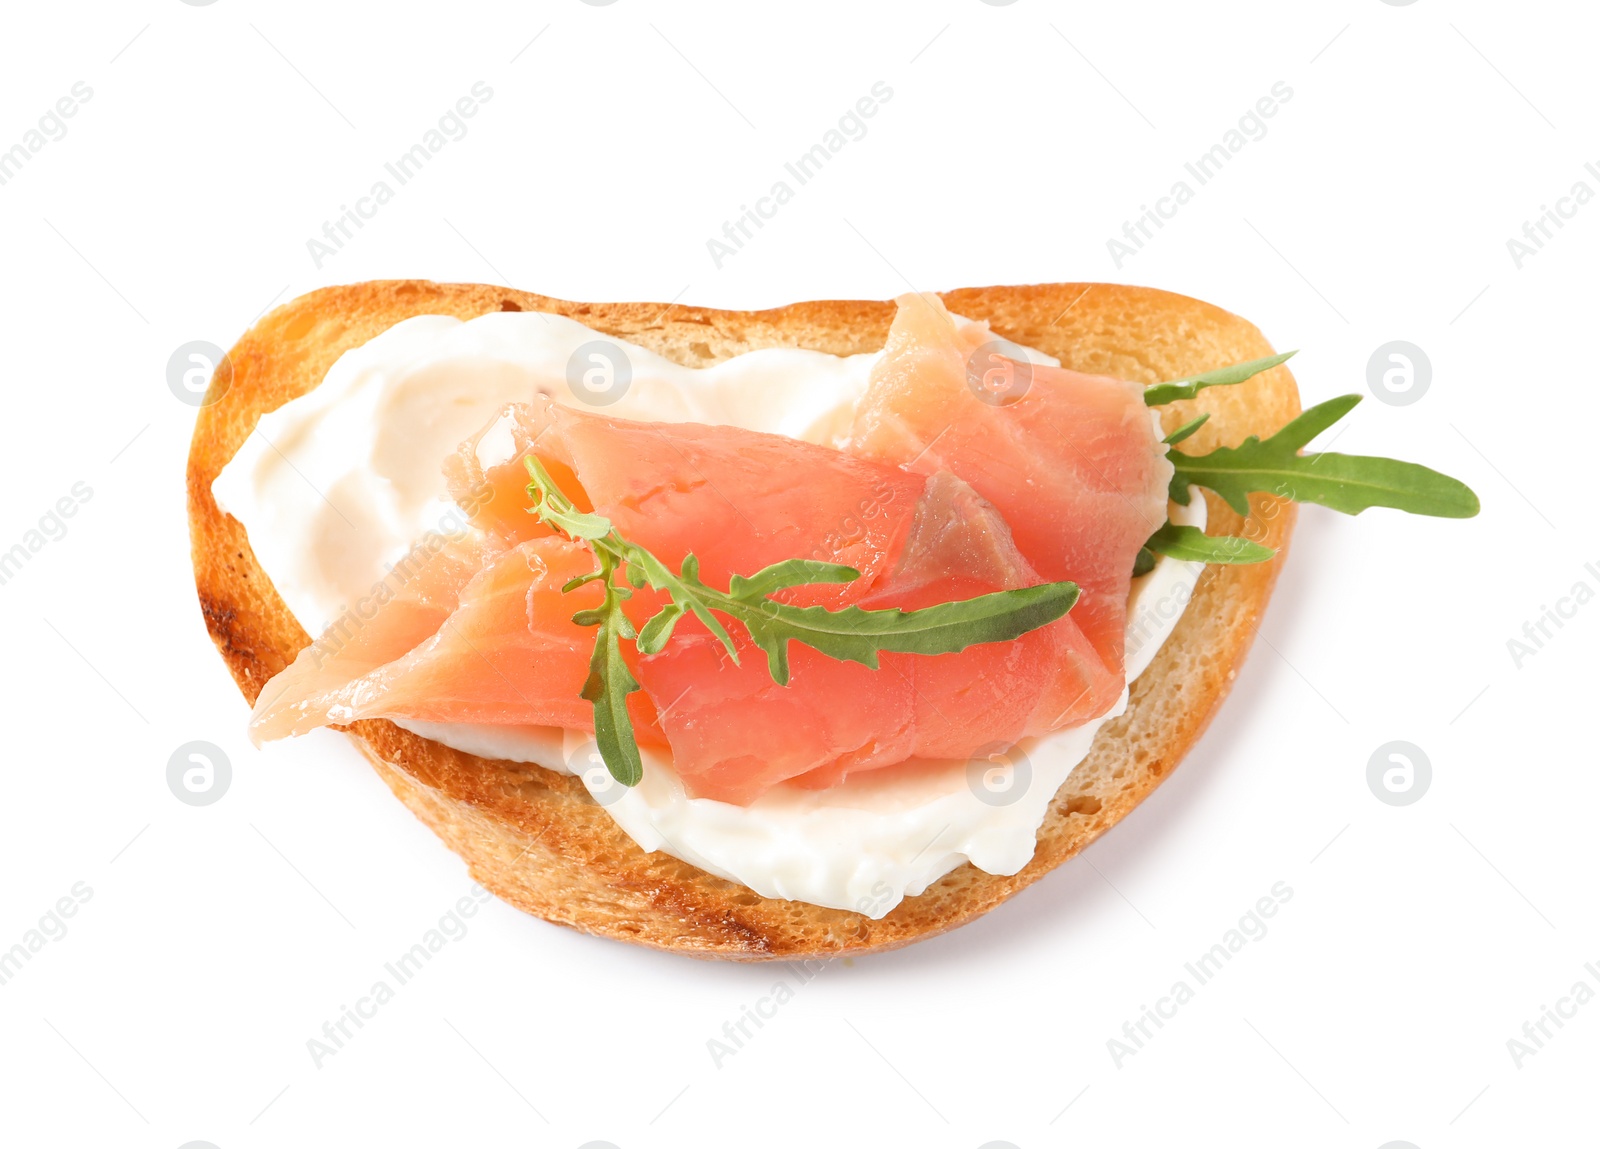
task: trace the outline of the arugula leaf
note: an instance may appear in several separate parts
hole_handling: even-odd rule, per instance
[[[686,555],[681,565],[681,573],[675,575],[649,551],[624,541],[612,531],[611,536],[624,551],[632,568],[640,571],[647,585],[670,595],[671,605],[646,622],[645,631],[650,633],[649,644],[641,649],[646,654],[659,653],[671,636],[678,620],[686,613],[692,613],[717,638],[737,666],[739,660],[735,645],[724,627],[709,611],[717,604],[715,598],[698,578],[698,558],[692,554]]]
[[[1079,596],[1079,587],[1067,581],[987,594],[910,611],[897,609],[869,610],[851,605],[834,611],[820,606],[800,607],[768,600],[757,603],[733,599],[723,608],[745,626],[754,642],[767,653],[769,674],[780,686],[789,683],[788,643],[795,640],[837,660],[857,662],[876,670],[879,652],[930,654],[954,653],[976,644],[1010,641],[1065,616]]]
[[[1156,560],[1153,551],[1147,546],[1141,546],[1135,557],[1132,573],[1132,578],[1138,578],[1148,573],[1154,568]]]
[[[1181,426],[1163,439],[1163,443],[1169,446],[1179,443],[1193,435],[1210,417],[1210,412],[1203,414]]]
[[[1175,401],[1195,398],[1201,390],[1215,386],[1235,385],[1281,364],[1294,355],[1296,350],[1277,355],[1249,361],[1178,380],[1148,386],[1143,394],[1146,406],[1156,406]]]
[[[776,591],[803,585],[852,582],[860,577],[860,572],[848,566],[815,560],[789,559],[769,566],[748,577],[733,575],[730,581],[729,594],[738,599],[757,599],[768,596]]]
[[[949,654],[979,643],[1010,641],[1060,618],[1075,604],[1080,591],[1074,583],[1061,582],[993,593],[916,610],[804,607],[772,600],[770,593],[798,586],[855,581],[861,572],[843,565],[803,559],[783,560],[747,577],[734,575],[726,592],[708,586],[701,580],[696,556],[686,555],[677,574],[646,549],[621,537],[606,517],[578,511],[537,459],[528,456],[530,513],[572,537],[587,540],[596,555],[598,570],[568,581],[565,591],[598,581],[606,590],[601,606],[575,612],[573,622],[599,628],[582,697],[593,703],[597,745],[613,777],[631,787],[642,779],[642,765],[627,705],[628,695],[641,689],[622,656],[621,641],[632,640],[643,655],[661,652],[679,620],[689,613],[701,620],[737,662],[735,645],[713,610],[744,625],[754,643],[767,654],[769,675],[781,686],[789,682],[788,646],[796,640],[834,658],[876,667],[878,652]],[[621,607],[633,592],[615,581],[619,571],[636,587],[647,585],[670,598],[637,632]]]
[[[734,644],[721,624],[710,612],[712,608],[728,611],[727,599],[755,604],[776,605],[766,602],[766,596],[776,591],[802,585],[851,582],[860,577],[860,572],[847,566],[811,560],[791,559],[776,563],[747,578],[735,575],[731,578],[729,592],[725,595],[706,586],[699,578],[697,556],[686,554],[680,575],[675,576],[651,554],[632,544],[625,544],[631,553],[637,552],[650,585],[671,595],[672,601],[647,622],[640,635],[639,650],[646,654],[659,653],[669,641],[678,619],[691,610],[718,639],[736,665],[740,661]]]
[[[1220,564],[1246,564],[1267,561],[1275,556],[1275,551],[1247,539],[1228,536],[1209,536],[1197,528],[1168,522],[1151,535],[1144,548],[1150,552],[1181,560]]]
[[[641,654],[651,655],[662,652],[671,637],[677,622],[686,612],[686,608],[676,602],[669,602],[645,623],[639,632],[636,643],[637,648]]]
[[[573,537],[592,541],[605,537],[611,530],[611,523],[604,517],[578,511],[573,503],[563,495],[547,471],[535,456],[530,454],[525,459],[525,465],[533,481],[528,488],[537,500],[532,512],[546,522]]]
[[[1189,505],[1189,485],[1201,485],[1218,493],[1238,514],[1249,514],[1248,494],[1265,491],[1295,501],[1316,503],[1352,515],[1375,505],[1436,517],[1462,518],[1475,516],[1481,508],[1477,496],[1462,482],[1423,466],[1391,459],[1324,452],[1301,455],[1298,451],[1360,403],[1361,395],[1346,395],[1312,407],[1264,441],[1253,435],[1236,447],[1223,447],[1201,456],[1168,453],[1176,469],[1168,494],[1179,505]]]
[[[635,786],[642,778],[642,763],[627,705],[628,696],[642,688],[623,659],[620,642],[636,637],[634,627],[623,611],[621,603],[633,593],[625,587],[615,586],[610,579],[613,569],[610,556],[601,555],[601,573],[605,585],[605,596],[601,607],[575,613],[572,620],[579,625],[598,625],[597,642],[591,656],[590,671],[580,695],[593,704],[596,743],[611,775],[624,786]]]

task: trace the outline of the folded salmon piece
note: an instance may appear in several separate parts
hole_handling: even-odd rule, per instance
[[[446,464],[451,491],[465,503],[469,492],[480,492],[475,522],[510,543],[545,530],[527,511],[525,456],[534,452],[580,506],[610,518],[622,536],[646,548],[674,569],[693,552],[707,584],[724,588],[731,578],[795,556],[842,563],[862,572],[852,583],[792,588],[777,596],[796,605],[912,608],[1042,582],[1011,542],[1009,529],[993,508],[952,475],[925,476],[794,440],[731,428],[608,419],[545,403],[511,406]],[[728,628],[740,655],[737,665],[705,627],[688,617],[663,653],[639,660],[636,676],[654,702],[677,769],[694,795],[743,803],[788,778],[809,786],[829,785],[854,772],[926,757],[965,757],[988,745],[1019,737],[1060,662],[1063,639],[1082,637],[1057,628],[937,657],[885,654],[876,670],[791,644],[791,681],[781,687],[770,678],[764,656],[737,624]],[[626,608],[639,626],[657,604],[641,594]]]
[[[578,508],[607,516],[623,537],[648,549],[675,569],[691,551],[699,558],[701,575],[709,585],[725,588],[731,578],[794,557],[847,564],[862,573],[853,583],[797,588],[784,594],[787,602],[834,607],[859,600],[885,575],[902,551],[926,476],[793,439],[726,426],[645,422],[589,414],[539,398],[530,404],[511,404],[443,464],[450,496],[470,512],[470,522],[511,543],[552,533],[531,511],[525,457],[535,454]]]
[[[883,356],[876,366],[843,448],[852,453],[929,474],[945,469],[969,483],[1008,522],[1017,547],[1044,580],[1076,582],[1082,595],[1066,620],[1089,640],[1095,665],[1070,657],[1031,723],[1033,733],[1080,724],[1113,706],[1123,686],[1126,609],[1135,557],[1146,539],[1166,521],[1167,486],[1174,471],[1138,384],[1009,358],[985,324],[956,322],[935,295],[901,296]]]
[[[592,710],[581,696],[596,632],[571,622],[573,613],[599,603],[598,585],[561,594],[564,583],[596,568],[588,547],[556,535],[531,514],[525,457],[536,453],[580,506],[597,501],[624,534],[676,568],[692,549],[700,559],[702,576],[714,587],[786,558],[810,557],[853,565],[863,576],[851,584],[796,588],[785,596],[799,605],[843,606],[869,592],[901,552],[924,477],[776,436],[719,427],[609,420],[540,401],[511,406],[445,462],[448,485],[476,529],[433,554],[389,604],[361,625],[352,644],[325,635],[264,689],[252,720],[252,736],[261,741],[367,717],[592,729]],[[818,657],[831,673],[796,667],[805,684],[782,698],[814,717],[810,737],[745,739],[770,759],[764,778],[796,775],[873,741],[881,724],[906,722],[910,689],[902,680]],[[659,699],[686,749],[675,757],[688,782],[716,767],[695,753],[706,689],[687,701],[672,671],[677,654],[708,633],[693,618],[680,623],[674,644],[652,666],[635,668],[646,690],[629,700],[640,741],[662,740],[653,702]],[[660,606],[659,595],[641,588],[627,606],[639,626]],[[818,692],[835,680],[854,683],[848,701],[834,706]],[[766,667],[761,657],[714,672],[729,677]],[[905,759],[910,744],[883,738],[881,756]],[[717,792],[752,796],[765,785],[753,775],[743,789]],[[759,711],[744,717],[741,738],[762,718]],[[630,643],[624,656],[640,663]]]
[[[744,804],[782,781],[828,787],[853,773],[917,759],[963,758],[1105,712],[1122,688],[1123,617],[1135,552],[1163,515],[1169,466],[1134,385],[1034,365],[1027,395],[1000,405],[968,386],[968,363],[988,335],[980,325],[958,328],[935,300],[907,297],[858,415],[847,452],[731,427],[645,423],[590,414],[540,399],[506,408],[444,464],[449,490],[471,518],[471,530],[442,546],[352,635],[325,635],[264,689],[251,728],[258,741],[367,717],[592,729],[592,711],[581,695],[596,632],[571,622],[572,614],[600,601],[595,583],[564,593],[566,582],[596,568],[589,547],[558,535],[532,515],[525,458],[535,454],[578,507],[607,516],[621,534],[675,569],[692,553],[707,584],[716,587],[785,559],[808,558],[852,566],[861,576],[850,583],[791,588],[778,596],[797,605],[909,609],[1057,580],[1077,581],[1086,597],[1065,619],[1016,639],[937,656],[884,654],[876,671],[791,643],[791,680],[779,687],[741,626],[729,625],[738,661],[692,616],[681,620],[671,642],[655,657],[624,651],[643,689],[629,701],[640,741],[664,743],[691,794]],[[637,627],[661,606],[661,595],[639,589],[625,607]]]
[[[266,683],[257,698],[249,728],[255,744],[304,733],[319,726],[356,719],[362,682],[435,636],[460,603],[461,590],[505,545],[490,537],[475,534],[454,539],[436,535],[418,541],[373,589],[373,593],[347,611],[297,656],[293,663]]]
[[[978,645],[959,652],[930,656],[881,653],[879,674],[903,678],[911,694],[907,715],[913,734],[910,752],[900,757],[937,760],[968,759],[1008,746],[1024,735],[1042,698],[1061,676],[1058,667],[1072,665],[1098,671],[1095,653],[1069,616],[1050,626],[1029,633],[1012,642]],[[1009,528],[993,507],[953,474],[942,471],[930,475],[914,515],[912,531],[897,567],[880,587],[858,602],[863,608],[911,610],[1003,590],[1036,585],[1043,581],[1015,545]],[[819,790],[836,784],[860,766],[848,757],[794,778],[796,785]],[[890,765],[899,760],[887,755],[870,764]]]
[[[587,547],[550,534],[509,546],[492,536],[474,532],[432,551],[414,549],[412,562],[397,565],[382,585],[395,587],[368,619],[339,622],[262,689],[249,728],[256,744],[324,726],[383,716],[423,722],[585,727],[592,723],[591,706],[581,698],[594,636],[570,622],[573,611],[597,605],[602,592],[594,585],[563,594],[564,583],[595,568]],[[638,694],[629,703],[640,742],[663,744],[650,699]]]

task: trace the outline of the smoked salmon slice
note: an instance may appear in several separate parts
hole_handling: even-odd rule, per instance
[[[745,803],[779,781],[792,780],[809,788],[825,788],[853,773],[898,764],[910,758],[968,758],[984,746],[1020,738],[1045,689],[1054,681],[1061,637],[1052,627],[1033,631],[1010,643],[983,644],[936,657],[882,653],[877,670],[831,659],[805,646],[790,647],[791,681],[782,687],[771,680],[762,654],[735,628],[741,663],[735,667],[712,636],[699,627],[696,634],[641,662],[638,678],[657,701],[678,768],[696,794]],[[898,561],[871,592],[852,601],[870,609],[916,608],[1039,583],[1038,577],[1012,543],[1004,521],[960,480],[941,472],[927,479],[911,517],[911,530]]]
[[[332,722],[348,721],[356,716],[352,705],[356,684],[431,639],[459,606],[461,591],[492,556],[506,548],[491,538],[473,535],[461,540],[420,540],[374,589],[370,599],[339,618],[310,645],[302,650],[290,666],[267,682],[258,696],[249,731],[256,744],[303,733]],[[349,718],[338,716],[349,710]]]
[[[733,574],[747,574],[788,558],[809,558],[849,565],[862,573],[853,583],[796,588],[785,597],[796,604],[834,607],[857,601],[871,590],[902,550],[914,507],[927,481],[922,475],[785,437],[724,426],[652,423],[587,414],[540,398],[531,404],[511,404],[444,464],[450,495],[471,514],[471,522],[511,542],[551,533],[530,511],[524,457],[534,453],[577,506],[609,517],[621,535],[641,545],[674,568],[692,551],[708,584],[725,587]]]
[[[1070,580],[1080,585],[1081,599],[1056,627],[1078,629],[1088,641],[1096,667],[1072,657],[1047,697],[1033,724],[1040,731],[1074,725],[1105,712],[1123,688],[1126,608],[1135,557],[1146,539],[1166,521],[1167,486],[1173,471],[1138,384],[1035,363],[1020,363],[998,353],[986,324],[955,322],[935,295],[904,295],[844,446],[847,451],[924,473],[947,470],[964,480],[1008,522],[1017,547],[1045,580]]]
[[[327,725],[377,717],[402,718],[423,722],[584,727],[592,721],[590,706],[580,698],[594,637],[569,621],[573,611],[596,605],[601,591],[592,585],[563,594],[563,584],[594,569],[593,555],[583,546],[549,534],[508,547],[490,537],[474,534],[422,559],[397,593],[341,643],[333,631],[301,652],[293,664],[267,684],[258,700],[249,730],[257,744]],[[649,698],[638,695],[629,703],[640,742],[662,742]]]
[[[445,465],[451,489],[464,506],[479,491],[475,522],[509,541],[544,530],[527,512],[525,456],[532,451],[553,472],[570,474],[569,497],[611,520],[619,532],[675,569],[691,551],[700,559],[702,577],[712,586],[795,556],[848,565],[862,573],[851,583],[792,588],[778,596],[797,605],[916,607],[1042,582],[1011,542],[1009,529],[992,508],[952,475],[925,476],[786,438],[725,427],[646,423],[587,415],[543,401],[510,407]],[[635,675],[655,704],[679,774],[695,795],[745,803],[778,782],[803,776],[807,785],[825,785],[857,771],[895,764],[912,757],[963,757],[989,742],[1020,737],[1045,688],[1053,681],[1062,637],[1052,629],[1005,644],[988,644],[937,657],[884,654],[877,671],[792,645],[790,682],[779,687],[741,628],[731,628],[740,658],[737,664],[699,623],[686,618],[663,653],[640,660]],[[657,604],[642,592],[626,608],[638,626]]]
[[[745,804],[780,782],[825,788],[856,772],[922,759],[961,759],[1100,715],[1123,688],[1123,625],[1135,553],[1164,517],[1170,465],[1135,384],[1030,364],[1027,391],[1000,403],[969,384],[971,361],[1007,372],[1019,367],[985,350],[987,328],[953,321],[935,297],[905,297],[843,450],[731,427],[638,422],[579,411],[543,400],[508,406],[445,462],[445,482],[472,522],[465,535],[433,547],[369,619],[320,639],[262,691],[250,728],[257,742],[367,717],[593,730],[593,712],[582,696],[596,631],[572,622],[573,613],[599,604],[599,584],[562,589],[597,566],[590,548],[556,533],[532,514],[524,459],[533,454],[578,508],[606,516],[620,534],[676,570],[691,552],[711,587],[793,557],[843,564],[861,572],[852,582],[789,588],[777,596],[795,605],[911,609],[1052,581],[1075,581],[1083,595],[1071,614],[1017,639],[935,656],[883,653],[876,670],[791,643],[789,683],[779,687],[742,626],[729,626],[738,661],[692,616],[684,617],[661,653],[643,657],[628,643],[623,653],[642,689],[628,698],[638,740],[665,746],[691,795]],[[637,627],[660,608],[660,595],[638,588],[624,608]]]

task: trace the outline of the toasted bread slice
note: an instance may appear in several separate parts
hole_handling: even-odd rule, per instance
[[[532,914],[586,932],[701,957],[747,960],[840,956],[899,947],[968,922],[1044,876],[1116,824],[1172,771],[1210,721],[1245,658],[1278,573],[1295,518],[1294,504],[1258,496],[1247,524],[1216,498],[1209,498],[1210,534],[1245,534],[1280,552],[1271,564],[1209,567],[1176,630],[1134,686],[1126,714],[1106,724],[1048,808],[1031,862],[1013,877],[993,876],[965,864],[881,918],[766,897],[662,853],[642,852],[575,779],[537,766],[477,758],[401,730],[387,721],[363,721],[346,728],[396,795],[466,861],[473,876],[502,899]],[[200,410],[186,472],[193,557],[199,600],[210,632],[247,700],[310,643],[255,559],[242,524],[218,510],[210,484],[265,413],[317,386],[338,356],[412,315],[445,314],[467,319],[494,310],[541,310],[558,313],[687,365],[706,365],[758,347],[797,346],[846,355],[881,349],[895,309],[890,302],[822,301],[756,312],[717,311],[680,305],[575,303],[492,286],[378,280],[314,291],[272,311],[241,338],[211,384],[215,399]],[[1209,304],[1156,290],[1095,283],[961,289],[942,296],[952,313],[990,321],[996,333],[1060,358],[1065,366],[1147,383],[1176,378],[1272,353],[1251,324]],[[1212,416],[1183,449],[1195,453],[1275,431],[1300,411],[1295,381],[1282,366],[1238,386],[1205,390],[1197,399],[1161,409],[1169,432],[1204,411]]]

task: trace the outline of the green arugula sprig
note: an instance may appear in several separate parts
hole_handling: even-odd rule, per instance
[[[1462,482],[1421,465],[1386,458],[1321,452],[1300,455],[1301,449],[1360,403],[1361,395],[1337,397],[1308,409],[1267,439],[1251,436],[1236,447],[1224,447],[1200,456],[1171,454],[1176,469],[1169,493],[1182,506],[1189,502],[1189,485],[1205,486],[1223,497],[1238,514],[1249,514],[1248,494],[1266,491],[1294,501],[1315,503],[1352,515],[1372,507],[1387,507],[1422,515],[1455,518],[1473,517],[1481,509],[1477,496]]]
[[[1178,380],[1152,385],[1146,388],[1143,398],[1147,406],[1157,406],[1176,401],[1195,398],[1201,390],[1215,386],[1235,385],[1283,363],[1298,352],[1292,350],[1281,354],[1249,361]]]
[[[1195,561],[1214,564],[1248,564],[1269,560],[1276,551],[1247,539],[1228,536],[1208,536],[1198,528],[1168,522],[1151,535],[1144,547],[1155,555],[1161,555],[1185,561]]]
[[[561,491],[537,457],[526,457],[532,514],[571,537],[587,542],[596,555],[597,570],[568,581],[564,593],[595,581],[605,588],[601,605],[574,613],[574,623],[599,628],[582,697],[593,704],[597,746],[613,778],[628,787],[639,783],[643,769],[626,699],[641,688],[623,657],[622,642],[633,641],[641,655],[663,651],[679,620],[690,613],[702,622],[736,664],[740,659],[734,642],[716,614],[738,622],[767,657],[767,671],[779,686],[790,682],[789,643],[798,641],[832,658],[877,668],[881,652],[927,654],[954,653],[975,644],[1010,641],[1061,618],[1076,602],[1080,589],[1072,582],[1048,583],[939,604],[918,610],[802,607],[772,599],[771,594],[797,586],[853,582],[861,572],[844,565],[796,558],[773,564],[747,577],[734,575],[726,592],[701,581],[697,556],[686,555],[676,574],[644,547],[624,539],[605,516],[580,511]],[[637,632],[622,608],[635,589],[647,586],[668,596],[668,601]]]
[[[1316,503],[1352,515],[1374,506],[1437,517],[1463,518],[1475,516],[1481,508],[1477,496],[1462,482],[1424,466],[1386,458],[1321,452],[1299,453],[1316,437],[1353,409],[1362,400],[1360,395],[1345,395],[1310,408],[1265,440],[1253,435],[1236,447],[1222,447],[1200,456],[1168,451],[1175,468],[1168,495],[1179,505],[1189,505],[1191,486],[1204,486],[1221,496],[1238,514],[1249,515],[1249,494],[1260,491],[1298,502]],[[1206,535],[1197,529],[1168,523],[1153,534],[1135,560],[1135,576],[1152,569],[1157,554],[1206,563],[1250,563],[1270,560],[1276,552],[1246,539]],[[1239,384],[1288,360],[1292,351],[1145,388],[1144,397],[1148,407],[1195,397],[1203,388]],[[1203,413],[1165,437],[1169,448],[1192,436],[1210,416]]]

